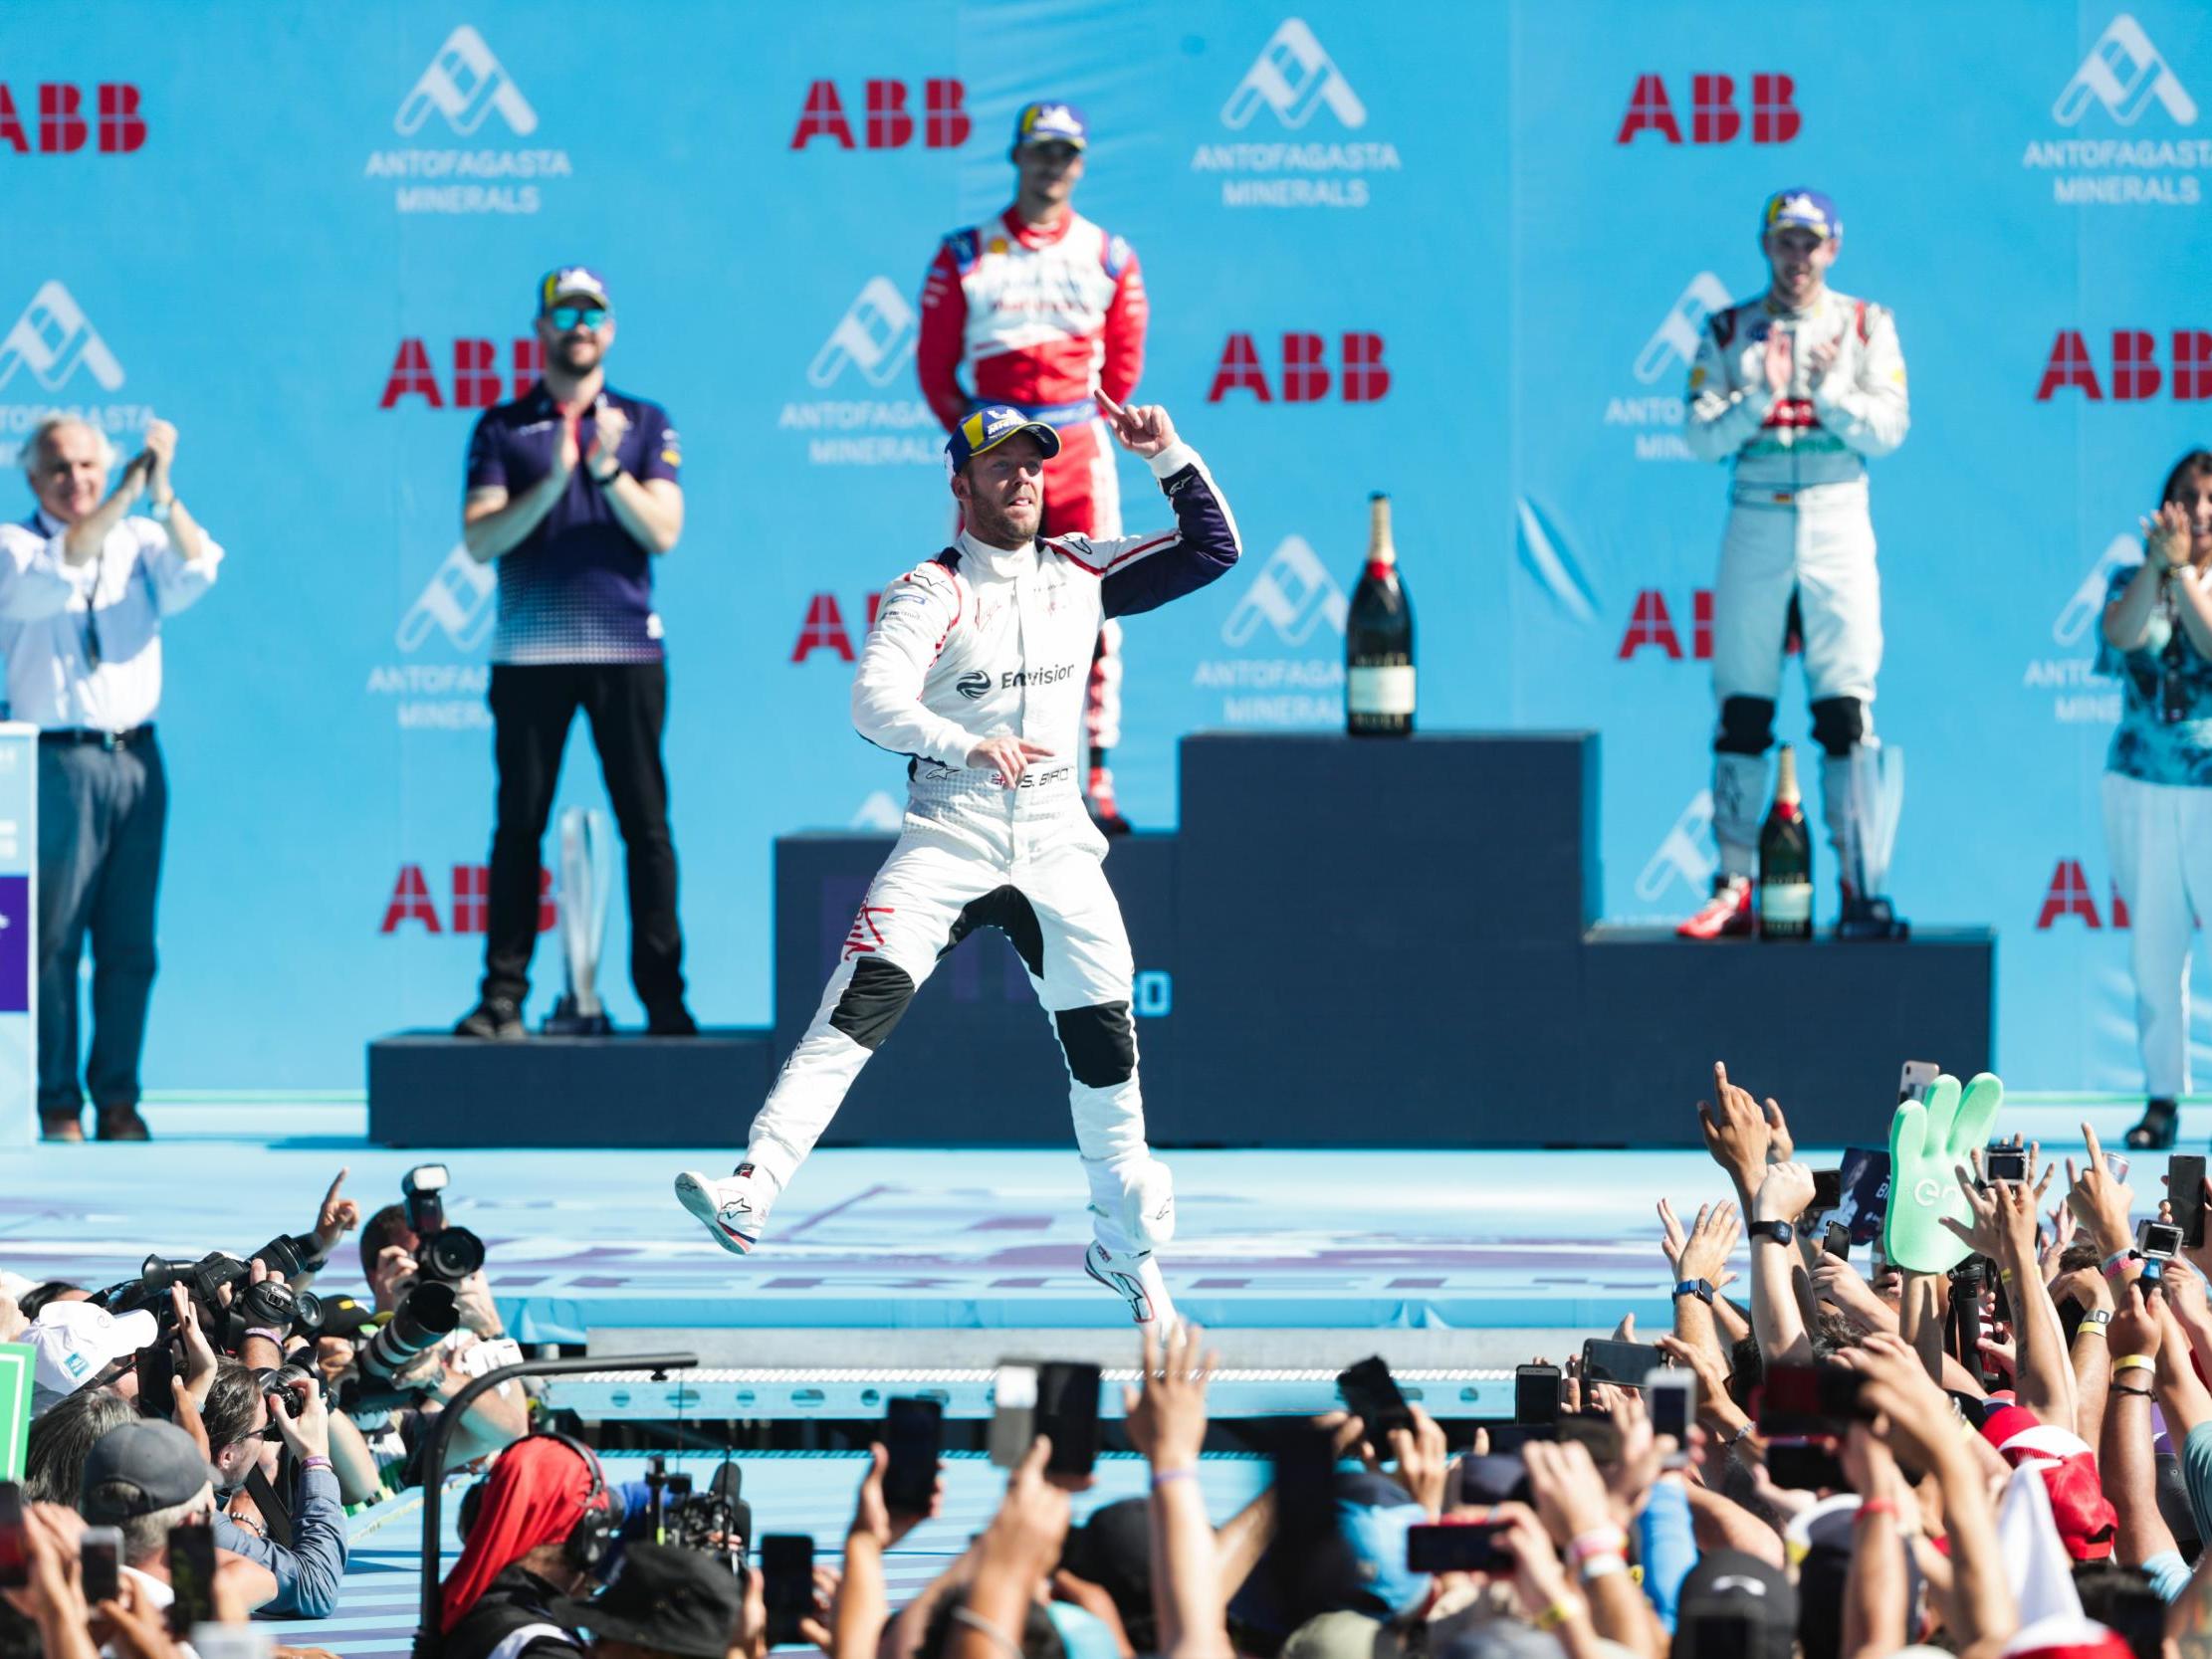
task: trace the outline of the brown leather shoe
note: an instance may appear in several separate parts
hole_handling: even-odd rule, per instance
[[[146,1141],[151,1138],[147,1127],[133,1107],[111,1108],[98,1112],[96,1134],[100,1141]]]
[[[48,1141],[82,1143],[86,1140],[79,1115],[49,1116],[41,1114],[41,1140]]]

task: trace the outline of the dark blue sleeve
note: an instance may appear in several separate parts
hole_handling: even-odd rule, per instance
[[[480,417],[473,430],[467,457],[465,489],[471,491],[488,488],[507,488],[509,483],[503,444],[504,427],[496,418],[496,409]]]
[[[1227,571],[1236,561],[1241,547],[1233,518],[1202,461],[1193,453],[1185,464],[1159,481],[1175,512],[1178,527],[1171,534],[1095,543],[1098,552],[1106,556],[1103,573],[1103,613],[1108,618],[1148,611],[1209,585]]]

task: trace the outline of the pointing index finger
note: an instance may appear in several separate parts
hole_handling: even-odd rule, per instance
[[[324,1203],[328,1205],[336,1199],[340,1192],[343,1182],[349,1171],[347,1167],[341,1166],[328,1187]]]

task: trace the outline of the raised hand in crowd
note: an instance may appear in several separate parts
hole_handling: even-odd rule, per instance
[[[879,1442],[871,1445],[869,1466],[861,1480],[845,1542],[844,1570],[831,1614],[829,1651],[839,1659],[866,1659],[874,1653],[890,1607],[883,1565],[884,1555],[917,1526],[943,1512],[944,1489],[942,1474],[934,1484],[927,1513],[892,1512],[884,1495],[884,1480],[889,1460],[887,1449]]]
[[[1714,1100],[1699,1103],[1700,1124],[1708,1151],[1734,1184],[1739,1205],[1747,1212],[1765,1173],[1773,1138],[1772,1124],[1765,1110],[1744,1090],[1730,1083],[1724,1063],[1714,1063]]]
[[[954,1608],[951,1634],[945,1645],[946,1659],[1006,1659],[1007,1654],[1021,1651],[1023,1626],[1041,1585],[1061,1556],[1070,1519],[1069,1495],[1044,1473],[1050,1450],[1049,1438],[1040,1435],[1010,1477],[998,1509],[977,1544],[965,1601]]]
[[[328,1258],[345,1237],[359,1226],[361,1219],[360,1207],[355,1200],[342,1194],[342,1186],[350,1170],[341,1166],[331,1182],[323,1198],[311,1233],[317,1258]],[[303,1274],[297,1282],[305,1283],[313,1274]]]
[[[1737,1276],[1727,1265],[1742,1234],[1735,1204],[1725,1201],[1700,1206],[1686,1233],[1666,1198],[1660,1198],[1657,1209],[1663,1228],[1662,1250],[1674,1283],[1704,1280],[1717,1291],[1736,1281]]]
[[[2132,1241],[2131,1215],[2133,1191],[2112,1176],[2095,1132],[2086,1124],[2082,1125],[2087,1150],[2086,1164],[2077,1172],[2072,1156],[2066,1160],[2068,1183],[2067,1202],[2074,1216],[2102,1256],[2108,1257],[2128,1251]]]
[[[1204,1330],[1187,1322],[1172,1328],[1163,1341],[1149,1324],[1142,1336],[1143,1388],[1123,1390],[1127,1430],[1131,1443],[1147,1458],[1151,1471],[1154,1565],[1153,1595],[1161,1653],[1169,1659],[1217,1659],[1229,1651],[1215,1541],[1198,1482],[1198,1460],[1207,1428],[1206,1389],[1218,1363],[1217,1355],[1204,1349]],[[1433,1425],[1436,1457],[1441,1463],[1441,1432]],[[1425,1441],[1417,1450],[1417,1458],[1432,1449]]]

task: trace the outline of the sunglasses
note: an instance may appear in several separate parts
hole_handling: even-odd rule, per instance
[[[564,331],[580,326],[595,329],[603,325],[609,314],[606,309],[599,307],[556,306],[548,314],[557,329]]]

